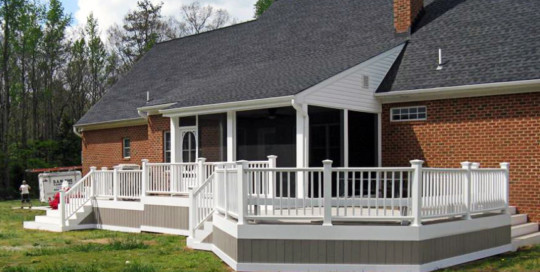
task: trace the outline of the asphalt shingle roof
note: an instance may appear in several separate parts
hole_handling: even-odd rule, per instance
[[[540,79],[540,0],[431,0],[425,2],[425,14],[419,21],[411,37],[394,77],[379,92],[408,90],[501,82],[535,79]],[[438,48],[442,48],[443,69],[437,72]]]
[[[262,17],[257,20],[222,29],[158,44],[139,61],[128,74],[109,90],[106,94],[76,125],[80,125],[125,119],[138,118],[136,107],[175,103],[174,108],[293,95],[410,39],[398,66],[388,76],[379,92],[540,78],[540,38],[539,1],[533,0],[425,0],[426,13],[419,21],[412,36],[396,35],[393,27],[392,0],[282,0],[276,2]],[[442,48],[445,64],[443,71],[436,71],[438,48]],[[152,100],[146,104],[146,91],[150,91]]]

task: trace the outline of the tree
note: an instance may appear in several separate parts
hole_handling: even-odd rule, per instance
[[[202,32],[217,29],[223,27],[232,22],[229,14],[226,10],[220,9],[216,10],[210,5],[205,6],[201,6],[200,2],[194,2],[187,5],[182,5],[181,10],[182,16],[188,28],[190,34],[198,34]]]
[[[55,116],[53,109],[53,100],[55,100],[58,89],[56,89],[60,84],[55,81],[56,73],[63,60],[63,56],[65,48],[64,39],[65,35],[65,31],[71,20],[71,17],[64,14],[64,10],[59,0],[51,0],[46,16],[45,32],[43,44],[44,58],[43,66],[44,72],[45,99],[47,103],[45,118],[46,118],[45,133],[47,138],[52,139],[56,129],[60,124],[61,115]]]
[[[103,94],[105,89],[106,73],[106,66],[107,54],[106,49],[99,35],[98,23],[92,13],[88,17],[85,31],[88,41],[87,49],[88,53],[88,63],[90,75],[90,90],[91,104],[96,103],[100,99]],[[80,116],[76,118],[82,117]]]
[[[257,0],[257,1],[255,4],[255,17],[257,18],[259,17],[273,4],[274,0]]]
[[[9,158],[8,151],[10,138],[9,137],[11,107],[12,79],[16,70],[14,60],[13,46],[16,40],[18,34],[19,24],[18,20],[22,8],[24,4],[24,0],[3,0],[0,12],[2,19],[3,39],[1,48],[2,52],[1,70],[2,90],[0,93],[0,112],[1,116],[0,137],[1,146],[0,159],[0,164],[2,181],[4,188],[9,188],[11,183],[9,177]]]
[[[149,0],[144,0],[136,2],[138,9],[127,14],[124,19],[124,24],[123,28],[125,32],[122,36],[122,42],[126,44],[122,53],[126,56],[130,64],[136,61],[154,46],[157,42],[161,41],[164,25],[161,14],[162,2],[155,5]]]

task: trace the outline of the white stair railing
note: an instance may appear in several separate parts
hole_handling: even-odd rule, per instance
[[[61,217],[61,223],[62,227],[66,226],[66,222],[75,214],[87,203],[91,200],[95,193],[94,191],[95,187],[93,187],[95,171],[95,168],[91,168],[90,172],[86,175],[74,185],[66,192],[60,190],[60,201],[59,206]]]
[[[215,207],[214,190],[215,186],[214,175],[213,172],[206,180],[202,185],[195,189],[192,189],[189,194],[190,204],[190,220],[189,218],[190,236],[195,238],[195,231],[206,221],[212,216]]]

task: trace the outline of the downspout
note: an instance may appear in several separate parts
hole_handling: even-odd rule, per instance
[[[80,138],[82,138],[82,135],[75,126],[73,126],[73,130],[74,134],[78,136]]]
[[[143,111],[137,110],[138,115],[146,120],[148,119],[148,114],[145,114]]]

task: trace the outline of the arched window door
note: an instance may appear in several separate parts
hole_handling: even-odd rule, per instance
[[[196,129],[192,128],[194,129],[186,129],[182,130],[181,135],[181,161],[184,162],[195,162],[197,158],[197,144]]]

